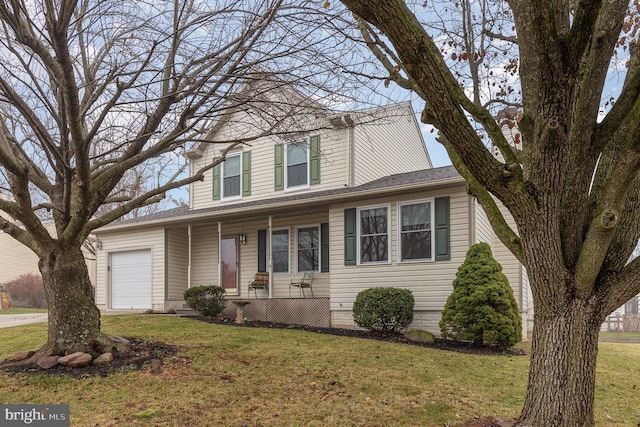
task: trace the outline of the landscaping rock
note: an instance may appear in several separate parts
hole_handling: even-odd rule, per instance
[[[161,367],[162,365],[162,360],[160,359],[152,359],[151,362],[151,373],[154,375],[160,374],[162,371]]]
[[[103,353],[92,361],[92,365],[97,366],[106,366],[111,364],[113,360],[113,354],[111,353]]]
[[[38,358],[37,364],[40,368],[45,369],[49,369],[55,366],[59,363],[60,356],[47,356],[39,359]]]
[[[19,351],[14,353],[12,358],[9,360],[14,361],[19,361],[27,359],[33,356],[36,353],[33,351]]]
[[[58,361],[60,364],[74,368],[78,368],[86,366],[92,361],[93,357],[89,354],[81,352],[77,352],[75,353],[61,357]]]
[[[435,343],[435,336],[430,332],[416,329],[412,329],[405,332],[404,337],[411,341],[415,342],[424,343]]]
[[[110,336],[110,339],[114,342],[118,344],[129,344],[130,342],[130,341],[122,337],[116,336]]]

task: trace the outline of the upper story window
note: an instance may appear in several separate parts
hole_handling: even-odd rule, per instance
[[[241,189],[242,183],[241,181],[242,161],[241,153],[228,156],[225,162],[222,163],[222,199],[235,198],[239,198],[241,195]]]
[[[400,261],[424,261],[433,259],[434,243],[432,236],[433,203],[430,200],[428,201],[423,201],[399,204],[398,208],[400,221],[399,228],[399,247]]]
[[[309,188],[309,185],[320,184],[320,135],[315,135],[306,139],[300,140],[294,143],[282,144],[275,144],[274,168],[274,190],[295,190]]]
[[[227,154],[225,161],[215,165],[212,172],[213,178],[212,184],[213,190],[213,200],[234,200],[251,195],[251,151],[242,151]]]
[[[389,262],[390,243],[389,206],[379,207],[363,208],[359,209],[358,222],[358,231],[359,259],[359,264]]]
[[[285,155],[286,163],[285,185],[287,189],[302,187],[306,187],[310,184],[308,180],[309,174],[309,150],[305,142],[298,144],[290,144],[286,146],[286,157]]]

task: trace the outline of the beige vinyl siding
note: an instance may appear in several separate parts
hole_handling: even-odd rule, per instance
[[[0,284],[4,284],[16,278],[21,275],[29,273],[40,275],[38,264],[38,259],[33,251],[4,232],[0,231]]]
[[[217,225],[208,225],[210,226],[192,227],[192,265],[191,286],[206,285],[218,285],[218,238]]]
[[[522,280],[524,269],[520,263],[516,258],[496,236],[494,239],[494,247],[493,252],[494,256],[503,267],[503,272],[507,277],[511,286],[513,289],[515,298],[521,311],[524,311],[523,303],[525,296],[522,291]],[[508,225],[517,233],[517,229],[513,218],[506,208],[498,201],[498,205]]]
[[[167,249],[166,267],[167,287],[167,300],[174,301],[179,301],[183,300],[183,292],[187,289],[188,275],[188,266],[189,248],[188,229],[185,227],[177,229],[166,229]]]
[[[357,125],[354,130],[355,186],[389,175],[431,168],[426,148],[410,104],[401,104],[386,109],[387,117],[376,119],[368,123]]]
[[[475,216],[475,239],[473,243],[485,242],[489,244],[493,251],[495,235],[492,228],[488,218],[483,208],[477,202],[475,198],[471,198],[474,207],[473,209]]]
[[[102,244],[102,249],[97,251],[98,264],[96,282],[96,303],[100,309],[110,309],[110,277],[108,269],[110,265],[110,254],[116,252],[147,249],[151,249],[152,299],[152,308],[162,310],[165,302],[165,233],[163,227],[156,227],[139,230],[132,230],[123,232],[105,233],[97,233],[98,238]]]
[[[452,283],[458,267],[462,262],[469,246],[468,198],[463,186],[453,189],[422,193],[409,196],[397,196],[390,199],[374,199],[351,204],[336,204],[331,207],[330,215],[331,311],[351,310],[355,298],[359,292],[371,287],[386,287],[390,286],[410,289],[415,297],[415,311],[434,310],[441,310],[452,289]],[[450,195],[450,246],[451,259],[447,261],[438,261],[403,263],[397,261],[398,244],[397,239],[397,203]],[[344,209],[349,208],[390,204],[391,220],[391,263],[385,264],[349,266],[344,266]]]
[[[213,171],[209,170],[205,175],[204,180],[191,184],[191,209],[199,209],[224,204],[238,203],[281,196],[295,193],[285,190],[274,191],[274,146],[283,141],[279,138],[270,136],[261,138],[251,142],[246,146],[236,148],[236,150],[251,151],[251,196],[244,196],[238,200],[213,200]],[[312,185],[307,189],[297,191],[317,191],[336,188],[342,188],[348,183],[347,168],[347,129],[339,129],[337,130],[324,130],[317,132],[312,132],[307,136],[320,135],[320,148],[321,152],[320,167],[320,184]],[[192,170],[197,170],[220,156],[226,145],[216,144],[211,144],[207,148],[202,158],[193,161]]]

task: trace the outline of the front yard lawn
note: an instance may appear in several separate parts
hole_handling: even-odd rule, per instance
[[[124,315],[102,317],[103,330],[108,333],[165,342],[180,347],[178,354],[165,360],[161,375],[152,375],[149,368],[135,370],[124,367],[111,375],[74,378],[42,374],[11,374],[0,371],[0,402],[7,404],[30,403],[65,403],[70,405],[71,424],[75,426],[119,426],[135,424],[159,426],[417,426],[461,425],[478,417],[489,416],[507,420],[517,418],[524,400],[529,356],[473,355],[375,340],[342,337],[297,330],[235,327],[164,315]],[[640,406],[637,398],[640,344],[601,343],[596,393],[596,425],[637,425]],[[34,349],[45,343],[46,323],[32,325],[0,329],[0,360],[19,350]]]

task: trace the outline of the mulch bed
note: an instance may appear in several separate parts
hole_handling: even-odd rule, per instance
[[[443,350],[472,354],[520,356],[528,355],[525,351],[519,348],[503,349],[490,345],[476,346],[469,342],[457,342],[445,339],[437,338],[434,343],[423,343],[411,341],[400,334],[374,334],[364,330],[333,328],[327,328],[258,321],[247,321],[243,324],[237,324],[234,320],[227,318],[214,318],[199,316],[189,318],[203,322],[240,327],[287,329],[302,330],[310,332],[356,338],[371,339],[419,346]]]

